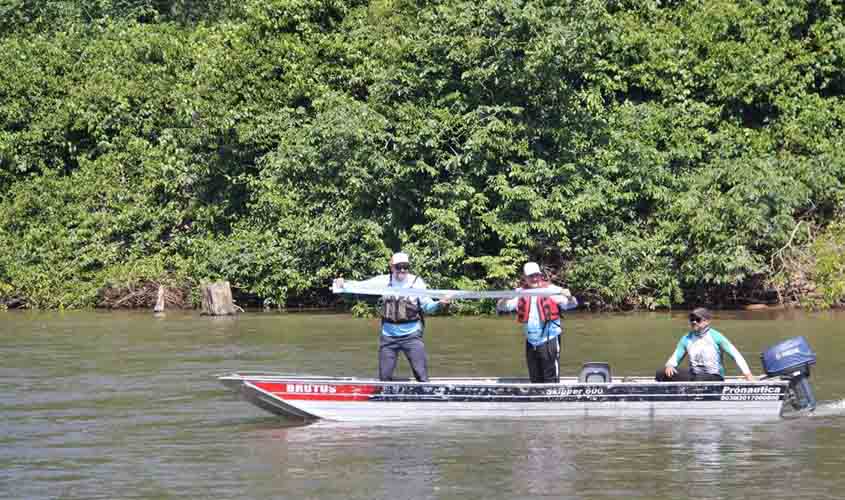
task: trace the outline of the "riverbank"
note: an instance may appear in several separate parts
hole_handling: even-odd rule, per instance
[[[799,303],[781,304],[775,303],[765,304],[761,303],[720,305],[696,303],[692,304],[677,304],[672,307],[660,307],[652,309],[638,308],[617,308],[580,306],[577,311],[597,313],[617,312],[621,313],[640,312],[664,312],[683,311],[704,306],[716,311],[740,311],[755,312],[778,311],[793,311],[841,310],[845,309],[845,304],[821,305],[816,301],[805,305]],[[337,299],[332,303],[312,304],[297,302],[280,306],[261,306],[262,302],[254,297],[244,298],[235,294],[235,304],[247,313],[280,311],[294,313],[314,313],[345,312],[361,318],[373,318],[378,316],[378,311],[372,302]],[[73,308],[80,310],[153,312],[156,304],[153,290],[149,288],[143,291],[137,290],[129,295],[118,298],[113,297],[109,302],[86,308]],[[495,302],[490,300],[462,303],[458,301],[452,304],[447,315],[456,316],[496,316]],[[185,294],[169,292],[167,301],[164,311],[198,311],[201,305],[188,302],[185,298],[190,294]],[[26,300],[20,297],[0,299],[0,310],[30,310]],[[65,308],[35,310],[65,310]],[[176,296],[179,300],[169,299]]]

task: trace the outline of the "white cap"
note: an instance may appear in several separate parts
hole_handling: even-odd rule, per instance
[[[390,261],[390,265],[395,265],[401,263],[409,263],[409,258],[408,254],[402,252],[398,252],[393,254]]]
[[[534,262],[527,262],[524,266],[523,271],[525,276],[530,276],[533,274],[541,274],[540,268],[538,264]]]

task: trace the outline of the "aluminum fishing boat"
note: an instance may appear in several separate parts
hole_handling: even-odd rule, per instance
[[[306,420],[322,419],[352,422],[414,421],[435,419],[534,418],[540,419],[606,417],[656,418],[695,417],[762,420],[779,418],[785,406],[805,410],[815,408],[815,398],[809,383],[809,366],[815,363],[815,356],[802,336],[781,343],[761,355],[767,378],[751,381],[731,377],[722,382],[656,382],[650,377],[631,377],[613,378],[607,363],[586,363],[578,377],[564,378],[558,384],[531,384],[526,379],[504,378],[436,378],[424,383],[409,381],[387,381],[349,377],[322,377],[259,373],[235,373],[219,377],[222,383],[239,392],[248,402],[277,415]]]

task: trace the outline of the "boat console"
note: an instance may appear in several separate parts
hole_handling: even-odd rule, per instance
[[[762,366],[767,376],[784,378],[790,380],[789,388],[790,392],[788,401],[795,410],[813,410],[816,406],[816,400],[813,389],[809,382],[810,372],[810,366],[816,364],[816,356],[803,336],[788,339],[773,346],[761,354]]]
[[[588,362],[583,364],[583,366],[579,374],[578,381],[581,383],[610,383],[612,380],[609,364],[605,362]]]

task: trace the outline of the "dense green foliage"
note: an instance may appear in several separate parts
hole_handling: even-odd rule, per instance
[[[323,301],[332,276],[359,278],[382,272],[391,250],[410,251],[418,272],[440,287],[484,288],[510,286],[526,258],[538,259],[586,301],[598,306],[655,308],[687,302],[740,303],[798,289],[790,262],[811,263],[802,276],[820,279],[826,305],[843,300],[843,271],[841,217],[845,196],[845,6],[833,0],[560,1],[356,0],[89,0],[76,2],[0,0],[0,155],[0,295],[23,297],[31,307],[82,307],[96,304],[103,286],[148,280],[178,283],[225,277],[241,290],[275,303]]]

